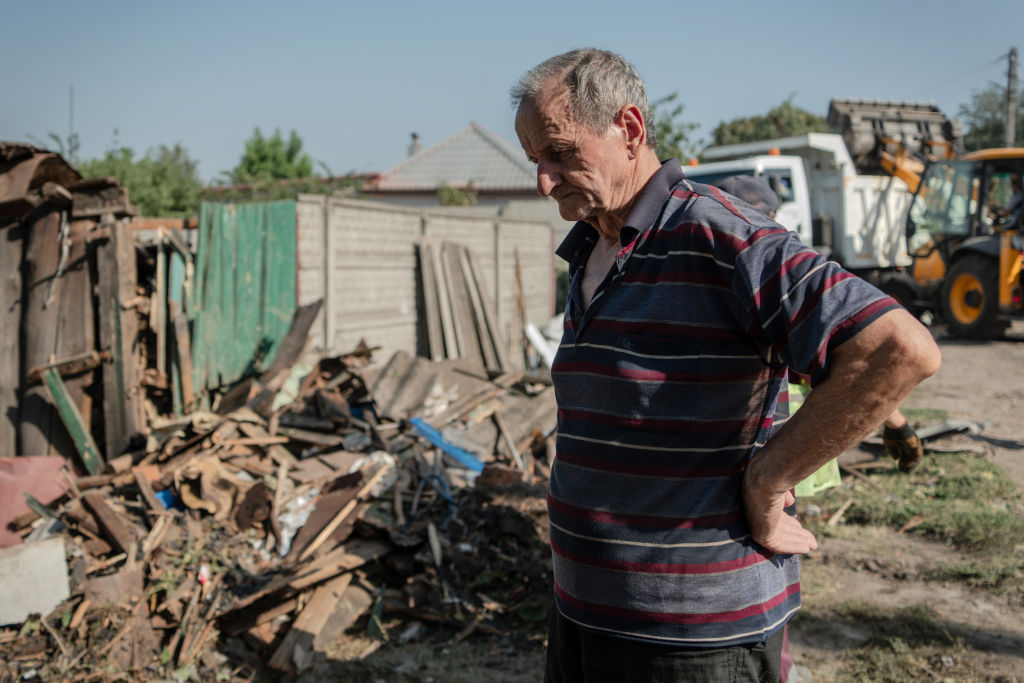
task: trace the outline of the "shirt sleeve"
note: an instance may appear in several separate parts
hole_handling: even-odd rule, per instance
[[[751,324],[766,340],[783,364],[796,372],[810,376],[812,387],[828,375],[830,352],[885,312],[899,306],[897,302],[873,286],[803,244],[794,233],[773,222],[750,231],[737,254],[732,279],[733,289],[743,308],[749,312]]]

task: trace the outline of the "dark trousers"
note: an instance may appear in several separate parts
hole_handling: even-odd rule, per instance
[[[580,626],[563,616],[554,608],[550,621],[545,683],[769,683],[779,683],[780,677],[781,628],[767,642],[717,648],[697,648],[648,643],[607,635]]]

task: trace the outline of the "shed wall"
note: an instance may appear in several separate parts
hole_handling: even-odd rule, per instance
[[[416,209],[365,201],[302,195],[298,198],[299,303],[325,298],[321,338],[314,334],[314,345],[330,353],[348,352],[361,340],[381,348],[378,357],[387,358],[395,350],[418,351],[424,350],[416,244],[425,239],[438,243],[448,241],[464,245],[475,253],[487,290],[495,304],[502,331],[508,336],[515,311],[515,250],[519,248],[528,321],[543,325],[554,311],[553,227],[548,223],[459,213],[457,209]]]

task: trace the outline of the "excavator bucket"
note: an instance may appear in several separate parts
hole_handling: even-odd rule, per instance
[[[933,104],[905,102],[850,99],[834,99],[830,102],[828,121],[831,127],[842,135],[859,172],[869,174],[892,173],[894,168],[911,168],[929,159],[950,158],[961,152],[963,143],[961,126],[958,120],[946,116]]]

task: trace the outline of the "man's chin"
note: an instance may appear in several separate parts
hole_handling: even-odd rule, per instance
[[[569,221],[577,221],[586,220],[593,213],[591,205],[578,201],[578,195],[569,195],[558,200],[559,213],[564,220]]]

